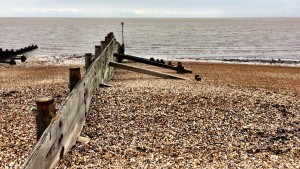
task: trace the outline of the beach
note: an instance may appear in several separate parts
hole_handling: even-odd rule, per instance
[[[88,144],[77,143],[67,155],[59,162],[58,167],[80,168],[124,168],[135,167],[149,168],[186,167],[190,168],[213,167],[279,168],[300,168],[300,113],[300,67],[230,64],[218,63],[184,62],[185,68],[193,70],[193,74],[178,74],[173,71],[134,63],[130,64],[185,77],[191,80],[168,80],[121,70],[117,70],[109,88],[101,88],[94,94],[87,120],[81,135],[92,139]],[[55,100],[57,109],[69,93],[68,84],[68,76],[69,66],[62,66],[40,65],[31,66],[25,63],[17,66],[1,66],[0,77],[0,95],[1,99],[0,118],[1,122],[0,147],[0,168],[20,166],[28,156],[36,142],[35,113],[31,110],[35,105],[35,99],[42,96],[52,96]],[[202,81],[193,80],[196,73],[202,77]],[[84,76],[83,66],[79,65],[82,71]]]

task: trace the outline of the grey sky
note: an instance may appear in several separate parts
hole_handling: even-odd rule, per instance
[[[0,0],[0,17],[137,17],[141,18],[148,17],[230,17],[300,17],[300,0],[25,0]]]

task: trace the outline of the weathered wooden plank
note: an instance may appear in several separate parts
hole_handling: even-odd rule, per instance
[[[85,116],[88,112],[92,96],[94,92],[99,86],[101,82],[107,83],[111,78],[113,73],[112,69],[107,66],[109,62],[114,60],[113,53],[118,52],[120,45],[115,39],[110,42],[95,61],[91,64],[86,73],[84,77],[83,77],[72,91],[56,114],[56,120],[54,120],[52,124],[50,124],[34,147],[32,152],[23,165],[22,168],[30,169],[41,168],[41,169],[48,168],[54,168],[61,157],[69,151],[71,147],[75,144],[78,137],[82,129],[83,125],[85,121]],[[106,73],[106,77],[101,75]]]
[[[179,68],[169,65],[168,65],[161,63],[153,61],[151,61],[148,59],[138,57],[130,55],[121,54],[115,53],[114,55],[115,57],[129,60],[142,63],[150,65],[164,68],[174,70],[178,71],[176,70]],[[189,70],[184,69],[183,72],[184,73],[193,73],[191,72],[193,71]]]
[[[145,69],[134,66],[127,65],[122,63],[112,62],[110,62],[109,65],[110,66],[117,68],[119,68],[127,70],[136,72],[145,74],[154,76],[159,77],[170,79],[175,79],[188,80],[185,78],[181,77],[168,74],[155,71],[149,70],[150,69]]]

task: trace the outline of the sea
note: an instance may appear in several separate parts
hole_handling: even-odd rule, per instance
[[[20,49],[32,44],[38,45],[38,49],[31,52],[27,53],[28,57],[44,60],[58,59],[65,60],[76,57],[81,57],[86,53],[94,53],[95,49],[95,45],[100,45],[100,43],[109,32],[113,32],[118,42],[124,41],[126,54],[148,58],[152,57],[160,59],[179,60],[177,59],[192,60],[271,60],[300,61],[300,18],[239,18],[179,19],[169,19],[107,18],[8,18],[2,17],[0,20],[0,48],[4,49]],[[122,39],[122,31],[121,22],[124,22],[124,39]]]

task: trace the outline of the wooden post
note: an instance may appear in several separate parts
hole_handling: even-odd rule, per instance
[[[105,41],[101,41],[101,52],[103,52],[106,47],[106,45]]]
[[[96,47],[95,45],[95,60],[101,53],[101,46],[97,45]]]
[[[11,65],[16,65],[16,63],[14,59],[11,59],[9,63]]]
[[[112,41],[111,40],[111,34],[109,33],[107,34],[108,42]]]
[[[88,69],[92,63],[92,54],[90,53],[86,53],[85,56],[85,69],[88,70]]]
[[[110,42],[113,38],[114,40],[114,36],[113,32],[111,32],[108,34],[109,40]]]
[[[106,46],[109,44],[110,40],[111,39],[107,36],[106,35],[105,40]]]
[[[110,42],[112,38],[111,33],[109,33],[107,34],[108,40]]]
[[[177,73],[179,73],[183,74],[185,69],[183,68],[185,67],[183,67],[181,62],[178,62],[177,69]]]
[[[49,125],[51,123],[52,119],[55,115],[54,100],[52,97],[41,97],[36,100],[37,109],[36,116],[37,135],[37,142],[45,130]]]
[[[80,71],[80,67],[72,67],[74,68],[69,68],[69,86],[70,92],[74,89],[78,82],[80,81],[81,77]]]
[[[21,62],[25,62],[27,60],[26,56],[22,55],[20,59],[21,59]]]

